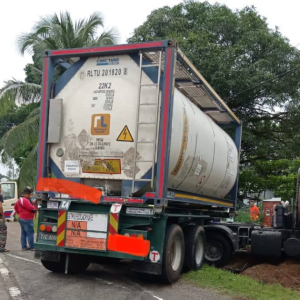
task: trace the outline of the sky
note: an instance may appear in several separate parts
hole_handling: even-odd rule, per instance
[[[16,0],[14,1],[5,1],[5,4],[1,3],[0,18],[0,35],[1,41],[0,54],[0,89],[3,85],[3,81],[13,78],[20,80],[24,80],[25,75],[23,70],[26,64],[31,62],[31,58],[28,54],[21,56],[18,51],[17,44],[17,38],[23,33],[29,32],[39,17],[63,11],[69,11],[74,19],[85,18],[89,17],[94,11],[100,11],[103,15],[105,28],[117,27],[120,37],[120,43],[125,43],[127,38],[131,36],[135,28],[142,24],[153,10],[166,5],[171,6],[175,5],[181,2],[176,0],[152,0],[148,1],[134,0],[115,0],[105,1],[85,0],[78,5],[74,0],[53,0],[49,2],[37,0]],[[266,17],[268,23],[271,28],[278,26],[282,34],[290,40],[291,44],[295,46],[300,44],[300,33],[299,35],[300,21],[299,15],[300,7],[300,0],[287,0],[283,1],[275,0],[220,0],[219,3],[227,5],[231,9],[235,10],[244,8],[246,6],[255,6],[260,15]],[[4,167],[0,165],[0,173],[5,173]],[[217,1],[207,1],[213,4]]]

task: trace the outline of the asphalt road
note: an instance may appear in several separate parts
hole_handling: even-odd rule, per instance
[[[55,274],[48,271],[44,268],[38,260],[34,259],[34,253],[30,251],[21,251],[20,240],[20,229],[18,223],[8,223],[8,236],[7,247],[11,252],[0,254],[0,300],[8,300],[12,299],[17,300],[71,300],[80,299],[131,300],[135,299],[144,300],[211,300],[230,300],[230,298],[222,296],[216,292],[191,286],[182,281],[172,285],[163,285],[156,282],[149,277],[131,272],[129,263],[107,264],[91,264],[85,274],[79,275],[73,275]]]

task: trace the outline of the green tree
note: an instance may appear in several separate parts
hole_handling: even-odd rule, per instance
[[[186,1],[173,7],[167,6],[154,10],[143,24],[135,29],[132,37],[127,40],[131,43],[173,38],[177,40],[182,50],[218,93],[243,122],[243,131],[241,160],[242,172],[240,178],[240,187],[243,192],[254,192],[258,193],[266,189],[273,189],[276,195],[288,199],[293,195],[295,188],[296,169],[288,168],[289,174],[274,175],[270,173],[263,173],[261,167],[270,164],[276,171],[281,171],[277,164],[283,160],[292,164],[300,155],[300,53],[280,32],[278,28],[272,29],[268,27],[267,20],[258,14],[254,7],[247,7],[240,10],[232,11],[227,6],[218,4],[213,5],[206,2]]]
[[[184,52],[208,81],[244,123],[243,130],[242,151],[241,164],[247,164],[257,160],[300,157],[299,139],[294,139],[300,132],[299,114],[300,82],[300,54],[298,50],[290,45],[287,39],[283,37],[277,28],[273,30],[269,28],[266,19],[260,16],[253,7],[247,7],[241,10],[232,11],[224,5],[217,4],[212,5],[207,2],[187,1],[171,8],[166,6],[153,11],[142,25],[135,29],[132,37],[127,42],[139,42],[175,38]]]
[[[260,195],[264,191],[268,189],[274,192],[275,197],[279,197],[285,200],[291,200],[291,198],[295,198],[296,192],[296,185],[298,173],[298,169],[300,168],[300,159],[295,159],[291,160],[287,159],[279,159],[277,160],[257,161],[253,163],[253,165],[242,170],[240,176],[240,191],[246,196],[250,194],[256,193]]]
[[[94,13],[88,19],[84,19],[74,22],[68,12],[59,15],[55,14],[51,16],[40,18],[30,33],[26,33],[21,35],[18,41],[21,54],[27,52],[33,55],[33,64],[29,64],[25,67],[26,77],[25,83],[14,79],[5,82],[4,86],[0,91],[0,106],[2,101],[6,102],[6,106],[11,105],[15,105],[16,100],[21,105],[25,105],[32,104],[30,111],[19,123],[8,126],[0,136],[0,151],[2,151],[2,160],[8,161],[8,157],[14,157],[20,168],[20,175],[19,180],[21,188],[28,185],[35,186],[39,119],[39,110],[34,104],[39,103],[41,92],[41,70],[43,54],[45,50],[53,50],[69,48],[100,46],[114,44],[118,38],[116,30],[112,29],[98,33],[100,28],[103,28],[103,19],[100,13]],[[57,65],[56,70],[57,75],[62,73],[62,68]],[[7,100],[9,94],[12,93],[16,96]],[[68,63],[73,64],[75,60],[69,59]]]

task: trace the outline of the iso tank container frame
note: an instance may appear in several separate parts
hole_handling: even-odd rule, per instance
[[[42,93],[40,112],[40,125],[38,159],[37,179],[50,177],[50,168],[58,173],[57,178],[80,182],[80,178],[66,178],[55,165],[51,165],[48,140],[49,103],[63,88],[76,73],[85,61],[85,58],[101,56],[107,56],[123,54],[134,55],[144,53],[150,63],[159,63],[151,53],[162,51],[162,71],[160,80],[161,102],[159,125],[158,132],[156,178],[155,190],[145,193],[140,197],[115,197],[103,196],[100,203],[108,203],[119,202],[141,204],[151,203],[157,206],[169,206],[182,203],[203,205],[229,209],[234,209],[237,198],[238,186],[238,174],[234,185],[229,194],[230,200],[221,199],[202,195],[167,189],[169,168],[169,159],[171,139],[174,89],[176,87],[195,104],[198,108],[212,119],[219,127],[231,126],[235,127],[235,134],[234,141],[237,148],[239,158],[241,145],[242,123],[221,98],[217,94],[200,73],[179,48],[176,40],[166,40],[141,43],[87,48],[60,50],[46,51],[43,66]],[[201,102],[184,90],[187,82],[189,87],[200,87],[205,94],[206,99],[211,105],[202,107]],[[58,64],[68,69],[55,84],[54,78],[54,68]],[[70,66],[66,61],[78,62]]]

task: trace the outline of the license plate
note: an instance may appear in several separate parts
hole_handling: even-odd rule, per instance
[[[47,204],[47,208],[50,209],[58,209],[59,203],[58,202],[48,201]]]
[[[43,240],[52,241],[56,241],[57,235],[55,234],[45,233],[39,232],[38,239]]]
[[[147,215],[153,215],[153,209],[151,208],[139,208],[127,207],[126,209],[126,213],[128,214],[132,214]]]

